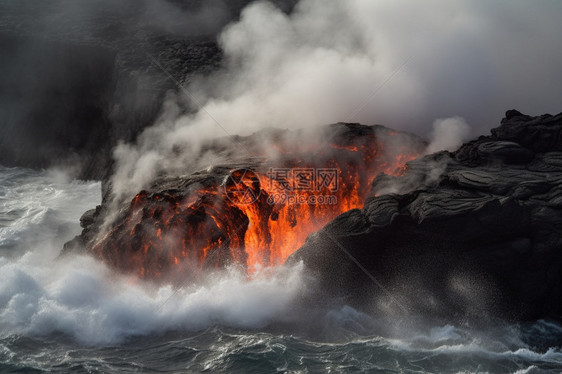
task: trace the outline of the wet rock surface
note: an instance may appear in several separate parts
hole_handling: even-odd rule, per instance
[[[562,114],[531,117],[512,110],[490,136],[484,136],[465,144],[455,152],[440,152],[409,161],[406,173],[400,177],[379,175],[372,184],[372,196],[361,210],[353,210],[343,214],[306,240],[306,244],[289,258],[288,262],[301,261],[321,280],[324,292],[368,312],[409,314],[420,312],[443,319],[494,316],[517,320],[544,318],[560,318],[562,310]]]

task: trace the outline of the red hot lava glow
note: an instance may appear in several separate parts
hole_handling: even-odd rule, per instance
[[[396,150],[390,155],[372,133],[351,141],[333,142],[322,151],[318,149],[314,157],[290,156],[277,160],[275,166],[267,164],[252,168],[197,176],[180,188],[172,188],[154,192],[142,191],[134,198],[112,230],[92,246],[90,251],[116,268],[134,272],[143,277],[157,277],[173,268],[187,271],[188,267],[220,267],[232,262],[245,265],[250,273],[258,266],[280,265],[302,245],[308,235],[320,229],[337,216],[351,209],[362,207],[370,191],[371,182],[378,173],[400,175],[405,169],[405,163],[419,155],[419,148],[415,151],[406,147]],[[396,136],[394,132],[388,132],[388,136]]]

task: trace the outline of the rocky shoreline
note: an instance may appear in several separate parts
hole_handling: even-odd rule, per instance
[[[363,208],[344,213],[318,232],[309,237],[305,245],[290,258],[288,262],[302,261],[320,280],[325,292],[368,312],[411,312],[451,318],[494,316],[516,320],[534,320],[540,318],[561,318],[562,307],[562,114],[531,117],[510,109],[498,128],[493,129],[491,136],[484,136],[465,144],[456,153],[440,152],[419,158],[409,163],[405,175],[398,177],[380,175],[373,182],[372,195]]]
[[[319,299],[337,300],[371,314],[395,313],[431,316],[447,320],[468,318],[495,317],[518,321],[561,317],[562,306],[562,114],[529,117],[512,109],[492,133],[467,143],[454,152],[444,151],[424,156],[408,162],[406,172],[398,176],[379,174],[371,184],[371,194],[362,208],[347,211],[307,238],[305,244],[288,258],[287,263],[302,261],[319,283]],[[147,201],[140,222],[155,229],[144,229],[144,235],[156,230],[153,211],[170,199],[175,201],[192,188],[205,186],[214,192],[235,165],[226,165],[190,176],[163,178],[140,197]],[[103,220],[108,201],[82,216],[83,233],[65,246],[63,253],[90,251]],[[121,209],[122,222],[116,222],[115,239],[128,241],[130,228],[126,222],[133,217],[135,200]],[[359,125],[339,124],[345,130],[341,139],[361,138],[373,130]],[[232,256],[211,256],[214,268],[230,262]]]

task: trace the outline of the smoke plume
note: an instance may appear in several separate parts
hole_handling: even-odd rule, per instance
[[[442,150],[454,151],[460,147],[464,141],[466,141],[470,132],[470,127],[462,117],[453,117],[452,118],[438,119],[433,123],[433,130],[431,133],[431,141],[426,150],[427,153],[433,153]]]
[[[383,124],[427,136],[435,119],[459,116],[471,124],[474,135],[497,125],[504,110],[514,107],[531,114],[556,111],[562,79],[562,54],[554,47],[562,30],[559,20],[562,9],[554,0],[532,5],[522,1],[500,1],[493,4],[483,1],[405,1],[394,2],[363,0],[301,0],[289,15],[265,0],[253,3],[242,11],[240,20],[226,27],[220,36],[220,43],[225,55],[224,69],[207,79],[196,81],[180,90],[166,102],[160,121],[142,135],[136,144],[121,144],[114,153],[119,165],[114,181],[117,194],[127,194],[127,186],[135,185],[135,191],[162,172],[184,173],[193,162],[203,140],[215,137],[238,134],[245,135],[266,127],[299,128],[341,121]],[[445,134],[445,139],[433,139],[431,150],[458,145],[454,138],[468,136],[464,125],[457,127],[451,121],[437,122],[436,135]],[[182,109],[186,103],[196,110],[186,115]]]

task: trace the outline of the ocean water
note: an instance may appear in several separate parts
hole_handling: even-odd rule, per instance
[[[234,268],[204,276],[197,280],[183,285],[155,284],[115,272],[89,256],[58,257],[62,244],[81,231],[78,222],[81,213],[100,204],[100,183],[69,181],[63,171],[40,171],[0,167],[0,373],[19,372],[80,372],[87,373],[128,372],[325,373],[356,372],[383,373],[562,373],[562,327],[548,320],[516,325],[498,321],[491,328],[433,323],[366,315],[344,305],[327,303],[317,307],[303,302],[314,290],[314,281],[301,266],[264,269],[251,277]]]

